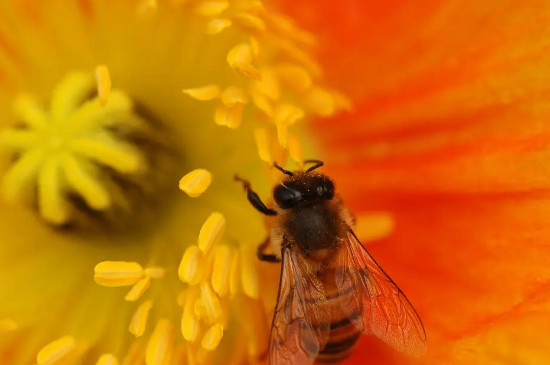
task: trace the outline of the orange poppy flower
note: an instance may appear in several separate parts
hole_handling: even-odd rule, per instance
[[[285,9],[319,37],[319,54],[330,81],[349,94],[355,105],[354,112],[328,121],[319,120],[311,126],[326,152],[327,167],[354,212],[380,211],[391,216],[394,228],[389,236],[366,244],[371,253],[408,295],[424,322],[428,338],[428,351],[425,358],[415,360],[402,357],[369,340],[362,342],[348,363],[399,364],[418,363],[441,364],[544,364],[550,361],[546,335],[550,328],[550,268],[548,215],[550,207],[546,194],[549,184],[549,119],[550,33],[550,3],[543,1],[484,1],[470,2],[448,1],[352,1],[326,2],[318,6],[304,1],[288,1]]]

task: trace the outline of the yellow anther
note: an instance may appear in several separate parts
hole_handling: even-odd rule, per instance
[[[137,341],[133,342],[128,351],[122,362],[122,365],[133,365],[137,364],[142,365],[145,356],[144,346],[142,342],[138,342]]]
[[[246,43],[242,43],[235,46],[231,49],[227,55],[226,59],[230,67],[236,72],[241,74],[246,77],[250,78],[259,79],[261,76],[259,70],[252,65],[252,55],[253,57],[252,49],[250,45]]]
[[[18,328],[17,324],[14,320],[10,319],[0,319],[0,333],[12,331]]]
[[[104,65],[100,65],[96,67],[95,71],[97,87],[98,96],[102,106],[107,103],[108,98],[111,88],[111,81],[110,74],[108,68]]]
[[[223,336],[223,326],[220,324],[215,324],[208,329],[203,337],[201,342],[201,346],[205,349],[209,351],[215,350],[218,346]]]
[[[135,312],[131,320],[129,327],[129,331],[136,337],[142,336],[145,331],[150,311],[153,305],[151,300],[147,300],[140,305]]]
[[[357,217],[356,226],[354,230],[357,236],[366,241],[375,241],[389,236],[393,232],[395,225],[394,219],[391,214],[384,212],[373,212],[361,215]]]
[[[146,275],[154,279],[159,279],[165,276],[166,271],[164,268],[160,267],[146,267],[144,271],[145,275]]]
[[[231,261],[229,277],[229,287],[230,297],[232,298],[236,295],[239,290],[240,286],[240,274],[239,259],[239,255],[235,253],[234,253]]]
[[[197,294],[195,290],[189,289],[187,293],[184,304],[183,312],[181,322],[181,331],[184,338],[185,339],[190,342],[194,342],[197,337],[200,328],[200,324],[198,319],[195,315],[195,305],[197,297]]]
[[[277,134],[278,140],[280,144],[283,148],[287,148],[288,134],[288,125],[284,123],[278,123],[277,126]]]
[[[230,269],[232,253],[230,248],[226,245],[220,245],[215,248],[214,258],[214,262],[211,279],[212,286],[215,292],[220,296],[225,296],[228,290]]]
[[[232,21],[230,19],[224,18],[216,18],[209,21],[206,28],[206,33],[210,35],[213,35],[221,33],[224,30],[232,25]]]
[[[180,179],[179,184],[179,188],[191,197],[197,197],[203,194],[206,190],[210,184],[212,180],[212,174],[208,170],[204,169],[195,169],[184,176]]]
[[[233,18],[236,24],[238,24],[243,27],[250,30],[255,31],[266,31],[266,25],[262,19],[255,15],[248,13],[238,13]]]
[[[118,365],[119,363],[117,359],[114,355],[110,354],[103,354],[98,360],[96,363],[96,365]]]
[[[349,112],[353,110],[353,104],[351,100],[349,98],[342,94],[338,92],[333,91],[332,94],[336,108],[339,110],[344,110]]]
[[[320,88],[313,88],[306,94],[306,103],[308,108],[315,113],[322,117],[328,117],[334,114],[336,110],[335,100],[331,92]]]
[[[151,282],[151,278],[149,276],[145,276],[145,277],[138,281],[131,289],[126,295],[124,298],[126,301],[133,302],[137,301],[149,287]]]
[[[255,106],[269,117],[272,117],[274,112],[274,107],[273,109],[272,101],[264,94],[259,91],[255,88],[253,87],[250,91],[251,96]]]
[[[37,356],[37,363],[40,365],[52,365],[56,363],[76,348],[76,342],[73,337],[69,336],[65,336],[48,344],[42,348],[39,352]]]
[[[250,39],[250,43],[252,54],[254,57],[258,57],[260,55],[261,51],[260,43],[256,37],[251,37]]]
[[[252,246],[248,245],[242,244],[240,250],[241,281],[242,285],[243,291],[246,295],[252,298],[259,298],[259,283],[257,270],[256,263],[256,258],[255,251]]]
[[[222,315],[222,310],[220,301],[217,295],[212,289],[208,283],[204,282],[200,285],[201,294],[201,298],[204,306],[206,317],[208,323],[213,323],[217,322],[221,319]]]
[[[183,307],[184,304],[187,297],[187,291],[185,290],[181,290],[176,299],[178,306]]]
[[[270,150],[269,136],[266,129],[262,128],[256,128],[254,131],[254,136],[260,159],[269,163],[273,162]]]
[[[201,258],[201,254],[198,245],[190,245],[185,251],[179,266],[178,271],[178,275],[181,281],[185,283],[189,283],[196,277],[198,270],[199,262]]]
[[[304,91],[308,89],[312,86],[312,80],[311,76],[307,70],[303,67],[291,64],[283,64],[278,66],[277,66],[276,70],[280,80],[286,85],[293,89],[297,91]]]
[[[182,90],[183,93],[197,100],[204,101],[213,100],[219,96],[221,90],[219,86],[213,84],[197,88],[187,89]]]
[[[226,126],[233,129],[238,127],[242,121],[243,105],[239,104],[229,107],[222,104],[217,106],[215,111],[214,120],[216,124],[222,126]]]
[[[203,0],[195,7],[195,11],[200,14],[206,16],[218,16],[224,12],[229,6],[229,2],[226,0]]]
[[[302,148],[301,144],[299,140],[295,135],[289,133],[288,138],[288,151],[291,158],[301,167],[303,167],[303,157]]]
[[[199,249],[203,252],[206,252],[220,239],[224,232],[226,222],[224,217],[221,213],[213,212],[207,219],[202,226],[199,234],[198,245]]]
[[[225,89],[222,94],[221,97],[222,102],[225,106],[230,107],[234,106],[238,104],[248,104],[248,99],[245,93],[239,88],[234,86],[230,86]]]
[[[166,318],[158,321],[152,334],[147,344],[145,356],[146,365],[165,365],[169,363],[173,348],[174,334],[174,330],[172,324]]]
[[[292,104],[284,103],[285,104],[278,105],[275,112],[274,120],[277,125],[281,124],[290,125],[294,124],[297,121],[305,117],[305,113],[303,109]]]
[[[281,92],[279,81],[275,72],[271,69],[265,69],[261,71],[261,78],[255,82],[255,89],[257,90],[272,100],[276,100],[280,98]]]
[[[135,262],[111,261],[105,261],[97,264],[94,269],[94,280],[98,285],[113,287],[133,285],[143,278],[144,272],[141,266]]]

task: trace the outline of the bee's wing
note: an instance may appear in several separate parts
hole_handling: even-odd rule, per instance
[[[321,281],[307,267],[307,263],[300,257],[298,252],[290,248],[282,248],[282,265],[278,296],[270,336],[270,365],[276,365],[291,364],[304,365],[313,363],[320,350],[324,348],[327,342],[330,329],[330,313],[326,310],[324,291]]]
[[[382,269],[370,255],[350,228],[334,266],[336,286],[344,288],[351,287],[356,287],[356,295],[351,295],[351,301],[345,304],[345,309],[350,313],[349,320],[361,331],[366,334],[374,335],[399,351],[412,355],[420,355],[425,352],[426,335],[420,318],[405,295]],[[361,316],[353,315],[358,309],[362,312]]]

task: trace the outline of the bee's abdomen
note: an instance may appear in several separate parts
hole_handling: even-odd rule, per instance
[[[331,313],[329,338],[324,348],[320,350],[316,360],[317,363],[335,363],[340,361],[349,356],[361,333],[354,324],[354,320],[360,320],[362,313],[362,308],[354,307],[351,303],[358,303],[353,298],[356,289],[353,285],[337,288],[333,285],[324,281],[327,310]]]

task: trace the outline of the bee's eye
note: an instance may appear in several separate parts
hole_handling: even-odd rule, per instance
[[[300,192],[296,190],[291,189],[290,187],[286,187],[282,185],[278,185],[274,190],[273,195],[275,201],[280,208],[285,209],[291,208],[296,205],[296,203],[300,201],[302,197]]]
[[[324,198],[328,200],[332,199],[334,196],[334,185],[331,180],[327,180],[324,186]]]

